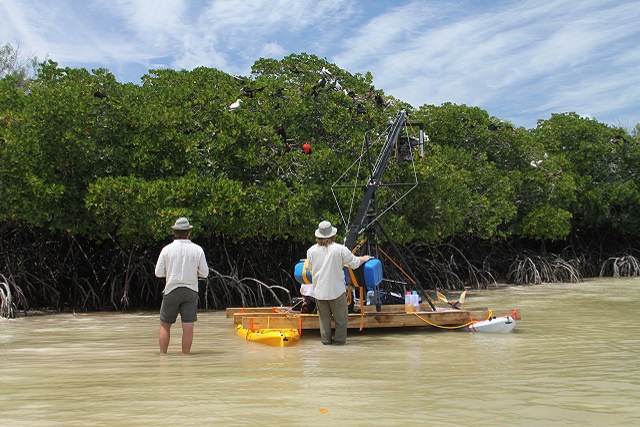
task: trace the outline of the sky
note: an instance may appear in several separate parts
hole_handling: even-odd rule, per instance
[[[142,76],[152,69],[190,70],[199,66],[213,67],[230,74],[250,75],[251,66],[260,58],[281,59],[292,54],[307,53],[323,58],[351,74],[372,72],[375,87],[417,108],[423,105],[440,105],[447,102],[483,108],[492,116],[526,128],[534,128],[539,120],[549,119],[552,113],[573,112],[609,125],[633,129],[640,121],[640,0],[625,0],[257,0],[0,0],[0,46],[10,42],[22,55],[57,61],[60,67],[107,69],[121,82],[141,83]]]

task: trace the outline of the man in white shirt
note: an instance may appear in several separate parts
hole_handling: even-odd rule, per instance
[[[348,266],[355,269],[372,258],[368,255],[356,257],[346,246],[336,243],[336,237],[337,229],[328,221],[321,221],[315,233],[317,243],[307,250],[307,259],[308,267],[312,272],[313,293],[316,299],[320,325],[321,343],[327,345],[342,345],[346,344],[348,317],[348,306],[346,294],[346,285],[343,266]],[[332,338],[331,321],[332,315],[335,321],[335,333]]]
[[[194,330],[194,324],[197,319],[198,293],[198,279],[207,277],[209,271],[204,252],[202,248],[189,240],[192,227],[187,218],[178,218],[172,227],[173,231],[174,241],[162,249],[155,267],[155,275],[160,278],[166,278],[160,314],[159,344],[161,355],[166,355],[170,341],[170,328],[176,321],[179,312],[183,331],[182,338],[182,355],[189,355],[192,346]]]

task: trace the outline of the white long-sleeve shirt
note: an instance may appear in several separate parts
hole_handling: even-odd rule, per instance
[[[187,239],[175,239],[172,243],[164,247],[161,251],[155,269],[155,275],[159,278],[166,278],[166,283],[163,293],[166,295],[178,287],[186,287],[198,292],[198,278],[206,278],[209,271],[204,252],[200,246]]]
[[[353,254],[346,246],[334,242],[326,246],[320,246],[316,244],[308,249],[307,254],[308,267],[312,272],[313,291],[317,300],[332,300],[337,298],[345,292],[346,285],[343,267],[348,266],[355,269],[359,267],[361,263],[359,258]]]

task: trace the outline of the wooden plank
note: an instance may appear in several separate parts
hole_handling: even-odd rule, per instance
[[[405,313],[405,306],[396,304],[394,305],[381,305],[381,312]],[[435,304],[438,311],[442,311],[453,310],[449,305]],[[429,304],[423,303],[425,304],[420,304],[420,311],[431,312],[432,310]],[[474,307],[472,308],[465,308],[460,311],[485,310],[489,309],[486,307]],[[365,307],[365,313],[376,312],[376,307],[367,305]]]
[[[252,314],[255,313],[264,313],[287,312],[292,307],[231,307],[226,309],[226,318],[233,318],[235,314],[240,313]],[[381,305],[381,312],[404,313],[405,309],[404,305],[394,305]],[[377,312],[375,306],[365,306],[365,313],[370,313]],[[421,311],[429,312],[432,308],[427,304],[420,304]],[[436,305],[437,310],[451,310],[451,307],[444,305]],[[475,307],[463,310],[463,311],[482,310],[489,310],[485,307]]]
[[[448,310],[446,311],[409,313],[399,312],[381,312],[367,313],[363,316],[359,314],[349,314],[348,328],[358,328],[362,325],[363,329],[422,327],[454,326],[466,324],[473,319],[487,319],[488,311],[476,311],[472,312],[459,310]],[[248,314],[236,313],[234,317],[234,324],[242,324],[244,328],[251,329],[308,329],[319,330],[319,320],[317,315],[302,314],[266,313],[258,313]]]
[[[234,308],[226,308],[226,318],[233,318],[235,314],[242,313],[246,314],[263,313],[273,313],[284,310],[286,311],[289,307],[278,308],[280,307],[238,307]]]

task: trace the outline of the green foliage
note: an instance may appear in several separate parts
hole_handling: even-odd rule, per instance
[[[505,237],[505,225],[515,214],[516,208],[513,202],[514,194],[512,184],[507,177],[483,156],[474,156],[462,149],[444,145],[433,145],[418,169],[420,185],[407,202],[407,207],[416,239],[430,243],[438,243],[455,235],[474,235],[489,239]]]
[[[517,236],[537,240],[562,240],[575,228],[610,228],[623,233],[640,234],[640,193],[635,180],[640,163],[637,136],[570,113],[554,115],[530,131],[499,120],[480,108],[448,103],[439,106],[425,105],[416,110],[373,87],[371,74],[352,74],[318,57],[302,53],[277,60],[263,58],[255,62],[249,77],[232,76],[216,69],[200,67],[191,71],[150,70],[139,85],[118,83],[109,71],[61,68],[53,61],[42,62],[34,79],[18,81],[9,74],[0,80],[0,219],[82,235],[96,241],[111,239],[125,247],[164,239],[176,217],[184,215],[197,225],[196,236],[223,236],[234,241],[255,238],[309,242],[311,232],[320,219],[340,220],[330,187],[360,154],[363,139],[383,129],[401,108],[409,111],[412,123],[422,123],[429,138],[425,157],[417,163],[418,188],[383,218],[386,227],[397,241],[437,243],[462,235],[493,241]],[[384,176],[387,182],[413,180],[411,168],[393,163]],[[388,197],[381,191],[380,204],[388,203]],[[311,155],[302,151],[305,144],[311,145]],[[229,107],[238,100],[242,101],[237,108]]]
[[[50,223],[53,228],[62,230],[77,227],[83,214],[82,199],[88,182],[97,173],[101,173],[99,148],[95,136],[99,130],[96,122],[99,116],[91,87],[98,83],[99,77],[90,75],[85,69],[58,69],[55,63],[50,61],[43,64],[39,72],[40,78],[31,82],[22,93],[14,91],[13,95],[20,98],[18,102],[12,103],[3,100],[0,104],[7,109],[1,113],[6,118],[3,122],[2,135],[3,143],[0,154],[3,160],[0,172],[3,182],[10,182],[14,184],[4,188],[4,196],[11,201],[10,205],[5,205],[2,213],[3,217],[39,225]]]
[[[609,229],[621,234],[637,235],[640,230],[638,218],[640,211],[640,190],[637,184],[637,176],[640,166],[640,147],[624,129],[610,127],[593,119],[583,118],[574,113],[555,114],[548,120],[539,122],[533,135],[545,144],[551,155],[566,159],[558,173],[569,175],[575,183],[574,197],[567,209],[573,214],[575,228],[584,229]]]
[[[533,240],[538,240],[542,237],[551,240],[559,240],[564,238],[569,235],[571,230],[570,225],[572,214],[565,210],[549,205],[542,205],[533,207],[526,213],[521,222],[518,235],[524,238],[529,238]]]
[[[199,225],[194,231],[194,236],[204,232],[220,217],[216,225],[221,233],[225,233],[233,226],[244,199],[241,186],[237,183],[221,177],[204,179],[197,176],[186,176],[170,180],[160,180],[148,181],[143,178],[129,177],[108,177],[99,179],[90,185],[86,199],[86,206],[93,220],[93,233],[95,237],[103,239],[111,237],[125,245],[150,243],[149,241],[164,239],[170,232],[170,226],[177,217],[186,216]]]

